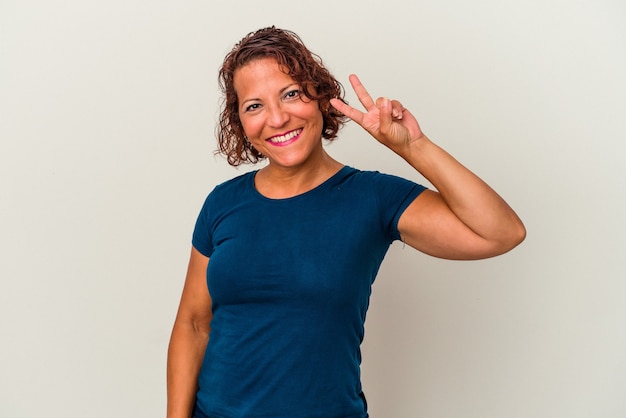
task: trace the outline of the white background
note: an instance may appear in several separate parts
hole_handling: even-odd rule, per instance
[[[0,0],[0,417],[157,417],[165,415],[165,366],[167,345],[185,273],[192,228],[202,201],[214,185],[252,167],[235,170],[213,154],[218,98],[216,74],[224,54],[246,33],[271,24],[296,31],[347,88],[349,102],[357,103],[346,78],[355,71],[373,95],[400,99],[417,117],[427,134],[491,184],[517,211],[528,228],[527,240],[510,254],[481,262],[451,262],[431,258],[394,243],[375,282],[364,347],[363,381],[373,418],[416,417],[441,418],[626,417],[626,205],[625,201],[626,79],[626,3],[620,0],[479,0],[319,1],[302,3],[282,1],[65,0],[61,2]],[[341,162],[364,169],[374,169],[425,182],[402,161],[351,123],[327,150]]]

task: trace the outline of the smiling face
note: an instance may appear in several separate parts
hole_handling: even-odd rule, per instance
[[[282,70],[273,58],[262,58],[250,62],[235,71],[233,81],[234,87],[237,94],[239,118],[246,136],[255,149],[267,157],[272,167],[293,168],[315,163],[324,153],[321,141],[323,118],[317,101],[308,99],[303,93],[299,84]]]

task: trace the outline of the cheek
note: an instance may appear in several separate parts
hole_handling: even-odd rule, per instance
[[[259,124],[254,122],[253,120],[247,119],[244,119],[240,120],[241,125],[244,135],[245,135],[250,138],[251,137],[256,136],[254,135],[258,133],[259,128]]]
[[[323,116],[321,111],[316,105],[314,106],[308,107],[301,112],[300,117],[307,120],[312,121],[321,125],[323,122]]]
[[[316,115],[318,125],[319,123],[320,128],[322,127],[324,122],[323,115],[321,112],[322,111],[317,110]]]

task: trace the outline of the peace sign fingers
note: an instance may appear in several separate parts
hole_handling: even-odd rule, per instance
[[[373,135],[375,136],[376,132],[378,129],[378,119],[379,109],[377,105],[355,74],[349,76],[350,82],[359,100],[365,109],[365,113],[359,110],[338,99],[331,99],[330,104],[346,116],[361,126]]]
[[[343,114],[354,121],[380,142],[394,150],[404,147],[410,142],[423,136],[419,125],[413,116],[399,101],[381,97],[375,101],[354,73],[348,77],[352,87],[360,102],[365,107],[364,111],[357,110],[341,100],[337,99],[331,99],[331,105]]]

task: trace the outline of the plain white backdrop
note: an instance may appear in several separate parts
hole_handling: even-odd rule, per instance
[[[213,154],[218,98],[216,74],[224,54],[246,33],[271,24],[296,31],[347,88],[349,102],[357,104],[346,77],[356,72],[373,95],[397,98],[416,115],[426,133],[487,181],[516,209],[528,228],[528,239],[511,253],[489,260],[470,262],[439,261],[393,243],[374,286],[364,345],[363,383],[373,418],[417,417],[440,418],[617,418],[626,416],[626,198],[626,121],[626,3],[620,0],[481,0],[319,1],[313,2],[70,0],[64,2],[0,0],[0,417],[152,418],[165,415],[165,366],[167,345],[184,278],[193,225],[203,199],[216,184],[253,167],[234,169]],[[327,150],[341,162],[363,169],[374,169],[425,182],[402,161],[351,123]]]

